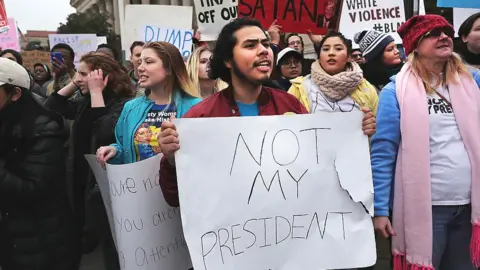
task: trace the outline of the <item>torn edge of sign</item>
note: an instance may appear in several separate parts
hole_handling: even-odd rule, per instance
[[[374,204],[373,182],[371,178],[370,179],[372,182],[372,186],[363,185],[359,185],[359,179],[358,175],[354,169],[351,165],[352,161],[351,156],[348,158],[343,158],[337,154],[337,155],[334,159],[333,165],[337,175],[339,183],[342,189],[346,191],[347,193],[354,202],[362,205],[366,212],[368,214],[373,217],[374,215]],[[368,177],[366,176],[359,176],[362,177]]]

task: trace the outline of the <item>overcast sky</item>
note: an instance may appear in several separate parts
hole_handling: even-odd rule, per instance
[[[70,6],[70,0],[4,0],[6,7],[7,16],[15,18],[21,31],[25,34],[27,30],[41,30],[56,31],[60,23],[65,23],[68,15],[75,12],[75,9]]]

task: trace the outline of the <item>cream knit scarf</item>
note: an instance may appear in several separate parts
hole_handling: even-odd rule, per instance
[[[352,62],[348,62],[347,65],[346,70],[332,76],[325,72],[319,63],[319,61],[315,61],[312,65],[312,69],[311,76],[312,80],[318,87],[327,98],[333,101],[339,101],[352,94],[360,84],[363,79],[363,73],[359,65]]]

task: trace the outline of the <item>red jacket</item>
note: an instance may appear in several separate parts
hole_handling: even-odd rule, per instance
[[[215,94],[196,105],[191,108],[182,118],[214,117],[222,117],[241,116],[238,107],[233,97],[233,91],[230,87]],[[308,113],[304,106],[292,95],[283,91],[267,87],[263,87],[258,99],[259,111],[259,116],[272,115],[282,115],[286,113],[303,114]],[[175,166],[171,165],[164,156],[161,162],[160,173],[160,185],[166,201],[171,207],[178,207],[179,203],[176,170]]]

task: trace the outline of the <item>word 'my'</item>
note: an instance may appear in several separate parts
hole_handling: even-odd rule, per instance
[[[283,188],[282,179],[287,179],[287,181],[294,181],[296,185],[296,196],[298,199],[299,193],[299,183],[308,171],[308,169],[301,172],[293,172],[285,167],[294,163],[298,158],[301,151],[300,134],[308,132],[312,135],[308,138],[315,140],[315,149],[303,149],[308,151],[315,150],[311,157],[312,159],[316,159],[317,164],[319,163],[318,144],[318,132],[328,130],[331,128],[313,128],[311,129],[298,130],[298,134],[291,130],[287,129],[282,129],[273,134],[273,137],[269,136],[269,140],[271,148],[267,149],[276,165],[285,168],[285,174],[281,174],[279,169],[276,171],[270,181],[266,180],[261,170],[256,173],[252,183],[248,197],[247,204],[249,204],[254,194],[254,190],[262,187],[261,183],[263,183],[263,187],[269,192],[271,191],[274,182],[278,185],[281,195],[285,201],[287,198]],[[256,158],[252,152],[251,148],[246,142],[242,133],[238,134],[231,166],[230,171],[230,175],[232,175],[240,143],[241,140],[245,148],[255,163],[261,168],[264,156],[265,143],[268,132],[265,132],[261,141],[261,145],[259,151],[254,151],[260,155]],[[284,149],[290,149],[289,154],[282,153]]]

